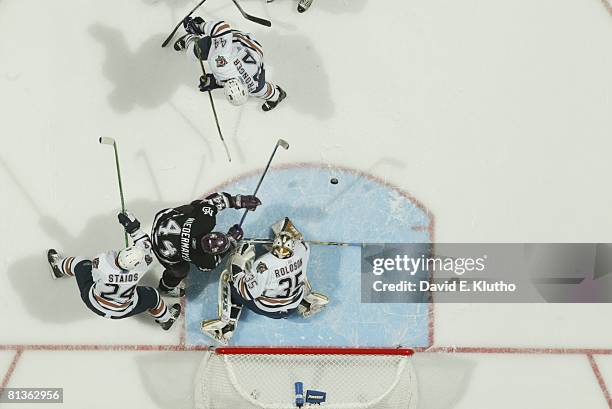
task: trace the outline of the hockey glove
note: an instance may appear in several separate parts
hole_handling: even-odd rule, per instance
[[[260,205],[261,205],[261,201],[257,197],[253,195],[237,195],[231,197],[230,202],[230,206],[235,209],[245,209],[253,211]]]
[[[205,92],[215,90],[213,89],[221,88],[221,87],[217,82],[213,74],[208,74],[205,76],[200,76],[199,88],[201,92]]]
[[[238,242],[242,240],[244,237],[244,233],[241,227],[237,224],[234,224],[229,230],[227,234],[231,241],[233,246],[236,246]]]
[[[183,21],[183,26],[186,32],[190,34],[203,35],[204,31],[203,32],[205,22],[203,18],[198,16],[194,18],[190,17],[186,17]]]
[[[124,228],[127,233],[131,235],[135,232],[140,229],[140,223],[131,213],[127,212],[123,213],[123,212],[118,214],[118,218],[119,222]]]

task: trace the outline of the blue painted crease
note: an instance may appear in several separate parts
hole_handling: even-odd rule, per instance
[[[431,225],[430,215],[407,197],[391,187],[355,172],[324,167],[308,166],[270,171],[259,192],[264,206],[247,216],[244,226],[246,237],[271,237],[270,225],[285,216],[290,217],[307,239],[318,240],[378,243],[431,242],[431,233],[426,227]],[[231,345],[286,346],[342,346],[349,347],[382,346],[427,346],[429,321],[428,306],[423,303],[383,304],[361,303],[360,248],[354,247],[313,246],[308,275],[315,291],[328,295],[331,300],[327,310],[307,320],[295,315],[285,320],[274,320],[259,316],[245,309]],[[186,342],[191,345],[210,345],[214,342],[200,332],[200,321],[217,317],[218,271],[205,273],[192,269],[187,283]],[[252,175],[227,184],[224,190],[233,194],[251,194],[260,176]],[[222,213],[218,219],[217,230],[224,231],[239,220],[241,212],[229,210]],[[329,183],[332,176],[340,180],[337,185]]]

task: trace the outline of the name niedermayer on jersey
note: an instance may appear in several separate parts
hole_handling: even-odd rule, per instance
[[[181,256],[186,262],[191,262],[190,255],[189,257],[190,251],[190,245],[191,233],[192,225],[196,218],[188,218],[183,225],[181,232]]]
[[[279,278],[292,273],[296,271],[302,267],[303,263],[303,260],[304,259],[300,258],[295,261],[287,265],[274,270],[274,274],[276,278]]]

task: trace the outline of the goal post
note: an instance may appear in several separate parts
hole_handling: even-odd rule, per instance
[[[303,384],[304,398],[311,391],[311,396],[324,394],[326,400],[320,406],[305,402],[304,407],[334,409],[415,409],[417,404],[417,382],[411,359],[414,351],[406,348],[319,348],[289,347],[221,347],[206,352],[196,378],[195,399],[197,409],[296,409],[295,383]]]

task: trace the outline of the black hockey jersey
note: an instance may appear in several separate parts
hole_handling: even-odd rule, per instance
[[[152,236],[153,249],[160,262],[167,267],[181,263],[188,262],[195,264],[199,268],[205,270],[213,270],[219,263],[225,254],[214,255],[203,252],[201,248],[201,238],[215,229],[217,213],[227,207],[227,201],[223,194],[215,194],[204,200],[196,200],[189,204],[175,208],[165,209],[157,213],[153,223]]]

